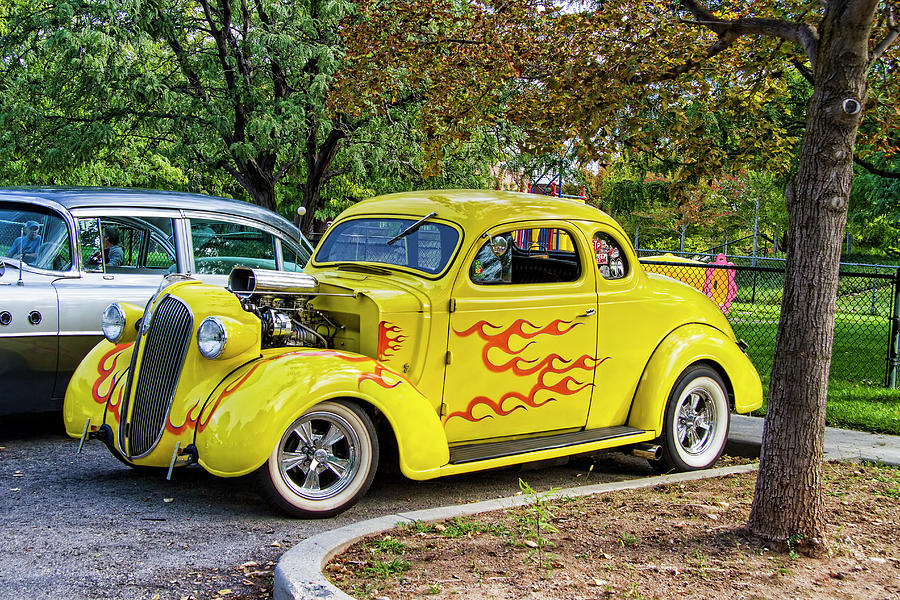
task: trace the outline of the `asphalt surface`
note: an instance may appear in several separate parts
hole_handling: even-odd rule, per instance
[[[235,597],[252,588],[241,588],[241,573],[234,568],[250,560],[269,570],[288,547],[312,535],[382,515],[516,495],[520,476],[537,490],[631,479],[651,474],[645,461],[615,453],[603,454],[594,463],[582,459],[563,466],[540,465],[539,469],[491,471],[425,482],[413,482],[397,474],[380,474],[365,498],[357,506],[335,518],[324,520],[295,520],[279,515],[257,496],[253,479],[219,479],[196,467],[176,471],[172,481],[166,482],[163,473],[135,471],[115,460],[100,442],[87,443],[82,454],[75,455],[77,442],[63,435],[58,415],[29,419],[0,418],[0,530],[3,534],[0,555],[0,600],[75,599],[170,599],[217,597],[217,590],[232,589]]]

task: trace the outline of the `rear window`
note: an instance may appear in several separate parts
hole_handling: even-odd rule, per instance
[[[424,222],[418,228],[388,244],[394,238],[416,223],[418,219],[386,218],[362,218],[340,222],[330,231],[317,252],[315,259],[318,263],[340,262],[345,263],[364,262],[404,267],[432,274],[440,273],[450,261],[459,242],[459,232],[451,226],[442,223]]]

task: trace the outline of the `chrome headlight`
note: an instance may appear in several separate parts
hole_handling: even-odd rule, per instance
[[[117,303],[112,303],[104,311],[101,320],[101,327],[104,335],[107,340],[112,343],[116,343],[120,340],[125,329],[126,321],[125,310]]]
[[[215,359],[221,355],[227,343],[227,335],[225,326],[219,317],[212,316],[204,319],[200,324],[197,335],[197,343],[201,354],[208,359]]]

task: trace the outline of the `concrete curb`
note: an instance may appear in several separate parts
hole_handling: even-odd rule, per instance
[[[455,505],[394,514],[359,522],[313,536],[295,545],[283,555],[276,566],[273,596],[275,600],[355,600],[329,583],[322,573],[325,563],[363,537],[392,529],[401,523],[416,521],[428,522],[498,510],[527,504],[533,499],[522,495],[510,497],[462,505]],[[560,490],[553,495],[562,497],[578,497],[622,490],[636,489],[755,471],[759,467],[755,463],[743,465],[608,483],[582,486]]]

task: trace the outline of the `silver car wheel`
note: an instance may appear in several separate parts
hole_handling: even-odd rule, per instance
[[[293,516],[317,518],[332,516],[349,508],[367,491],[374,477],[378,460],[378,440],[371,418],[361,407],[354,403],[341,401],[327,401],[317,405],[291,423],[285,430],[266,462],[258,472],[264,495],[278,508]]]
[[[698,386],[690,390],[681,397],[676,408],[676,439],[685,453],[695,456],[699,455],[707,450],[713,439],[714,430],[718,417],[716,404],[705,386]]]
[[[663,429],[661,437],[662,458],[650,464],[659,471],[687,471],[707,468],[713,464],[721,454],[727,441],[729,425],[729,398],[726,384],[719,373],[708,365],[698,364],[689,367],[680,375],[671,391],[663,418]]]
[[[321,500],[333,497],[345,489],[359,470],[360,439],[352,426],[342,416],[326,411],[315,411],[302,416],[284,435],[279,443],[278,458],[280,473],[286,484],[299,496],[313,500]]]

